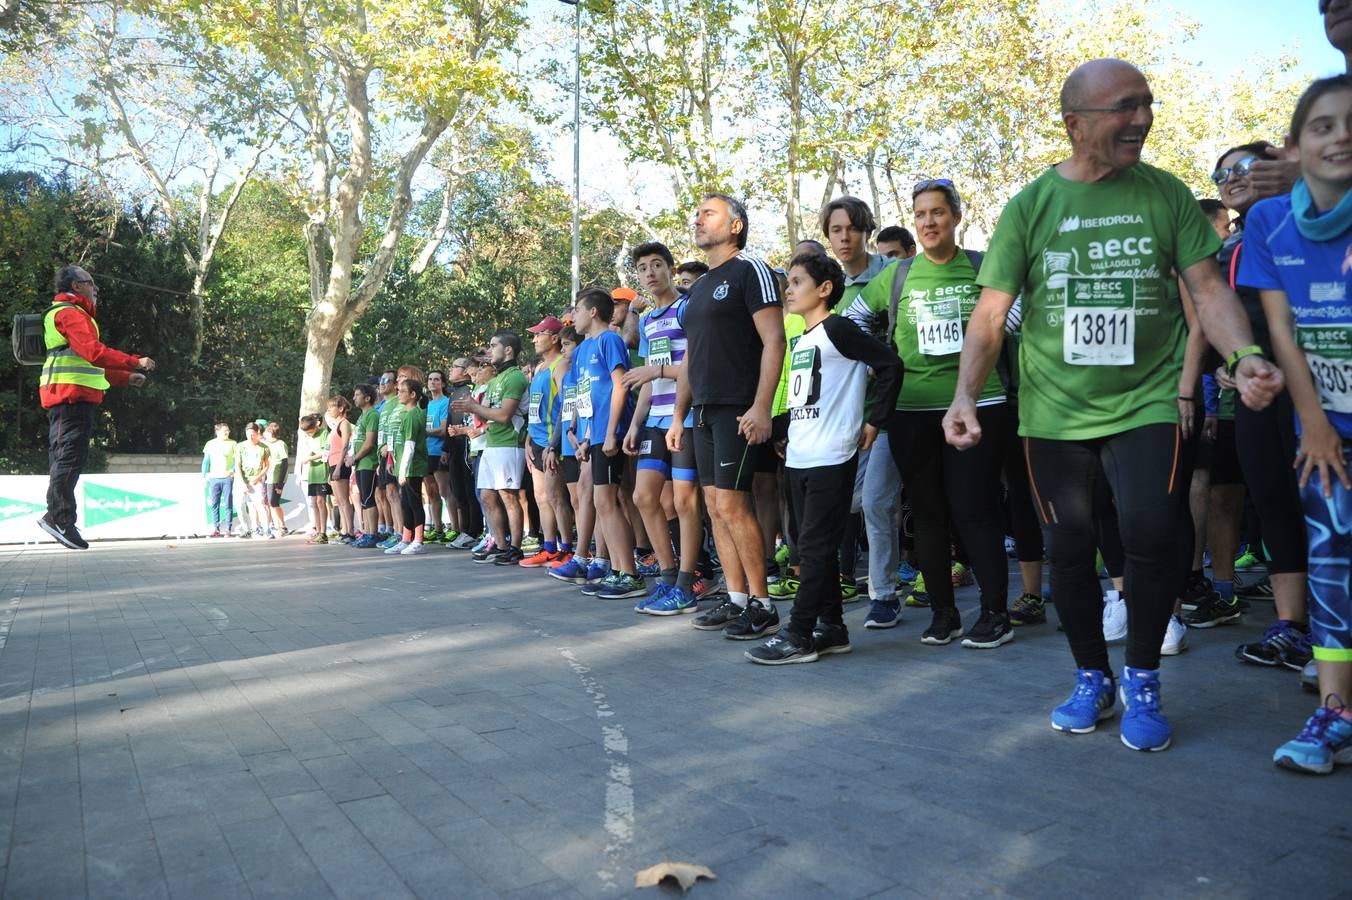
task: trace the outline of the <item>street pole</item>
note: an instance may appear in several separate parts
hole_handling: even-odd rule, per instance
[[[580,77],[580,35],[581,5],[580,0],[572,0],[575,10],[575,51],[573,185],[571,277],[572,298],[576,297],[580,289],[580,94],[581,90]]]

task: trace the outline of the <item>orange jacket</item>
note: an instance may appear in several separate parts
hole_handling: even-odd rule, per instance
[[[80,307],[62,309],[55,314],[54,324],[58,332],[66,339],[73,351],[92,364],[105,369],[105,377],[111,385],[126,385],[130,374],[139,364],[141,356],[123,353],[107,346],[100,341],[93,323],[95,309],[88,299],[73,293],[61,293],[54,296],[53,303],[71,303]],[[68,403],[84,402],[101,403],[104,392],[93,388],[68,384],[39,385],[41,407],[46,408]]]

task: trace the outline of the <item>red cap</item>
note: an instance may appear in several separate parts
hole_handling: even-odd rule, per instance
[[[632,289],[625,287],[621,287],[612,290],[612,297],[615,301],[626,302],[632,302],[638,298],[637,292]]]
[[[535,334],[544,332],[557,333],[561,332],[565,326],[563,322],[556,317],[551,315],[544,318],[536,325],[526,329],[531,333]]]

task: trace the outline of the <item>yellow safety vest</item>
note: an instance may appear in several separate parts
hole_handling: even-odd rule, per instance
[[[73,351],[65,337],[56,328],[54,320],[56,312],[68,307],[79,308],[73,304],[53,304],[44,317],[44,339],[47,353],[42,372],[42,385],[71,384],[98,390],[108,390],[110,385],[106,378],[104,369],[96,366]],[[91,315],[90,320],[94,327],[96,336],[100,334],[97,322]]]

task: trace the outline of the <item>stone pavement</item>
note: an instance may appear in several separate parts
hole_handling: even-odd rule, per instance
[[[1164,663],[1165,702],[1176,728],[1176,745],[1163,754],[1134,754],[1118,741],[1116,719],[1088,737],[1053,733],[1046,716],[1073,684],[1069,656],[1053,624],[1031,627],[997,652],[920,645],[927,612],[910,610],[895,631],[864,632],[865,603],[848,608],[856,652],[812,664],[769,669],[744,662],[745,645],[691,629],[688,617],[656,619],[578,594],[536,572],[477,566],[453,550],[405,559],[293,541],[98,544],[88,552],[0,548],[0,870],[4,897],[525,897],[672,896],[671,889],[633,890],[634,871],[666,859],[707,864],[719,877],[693,888],[693,898],[1053,896],[1138,897],[1352,896],[1345,869],[1352,856],[1352,771],[1321,779],[1274,770],[1270,751],[1296,732],[1315,704],[1292,672],[1243,666],[1232,657],[1234,644],[1257,637],[1270,611],[1259,604],[1244,625],[1191,633],[1191,650]],[[972,588],[959,598],[969,622],[977,601]]]

